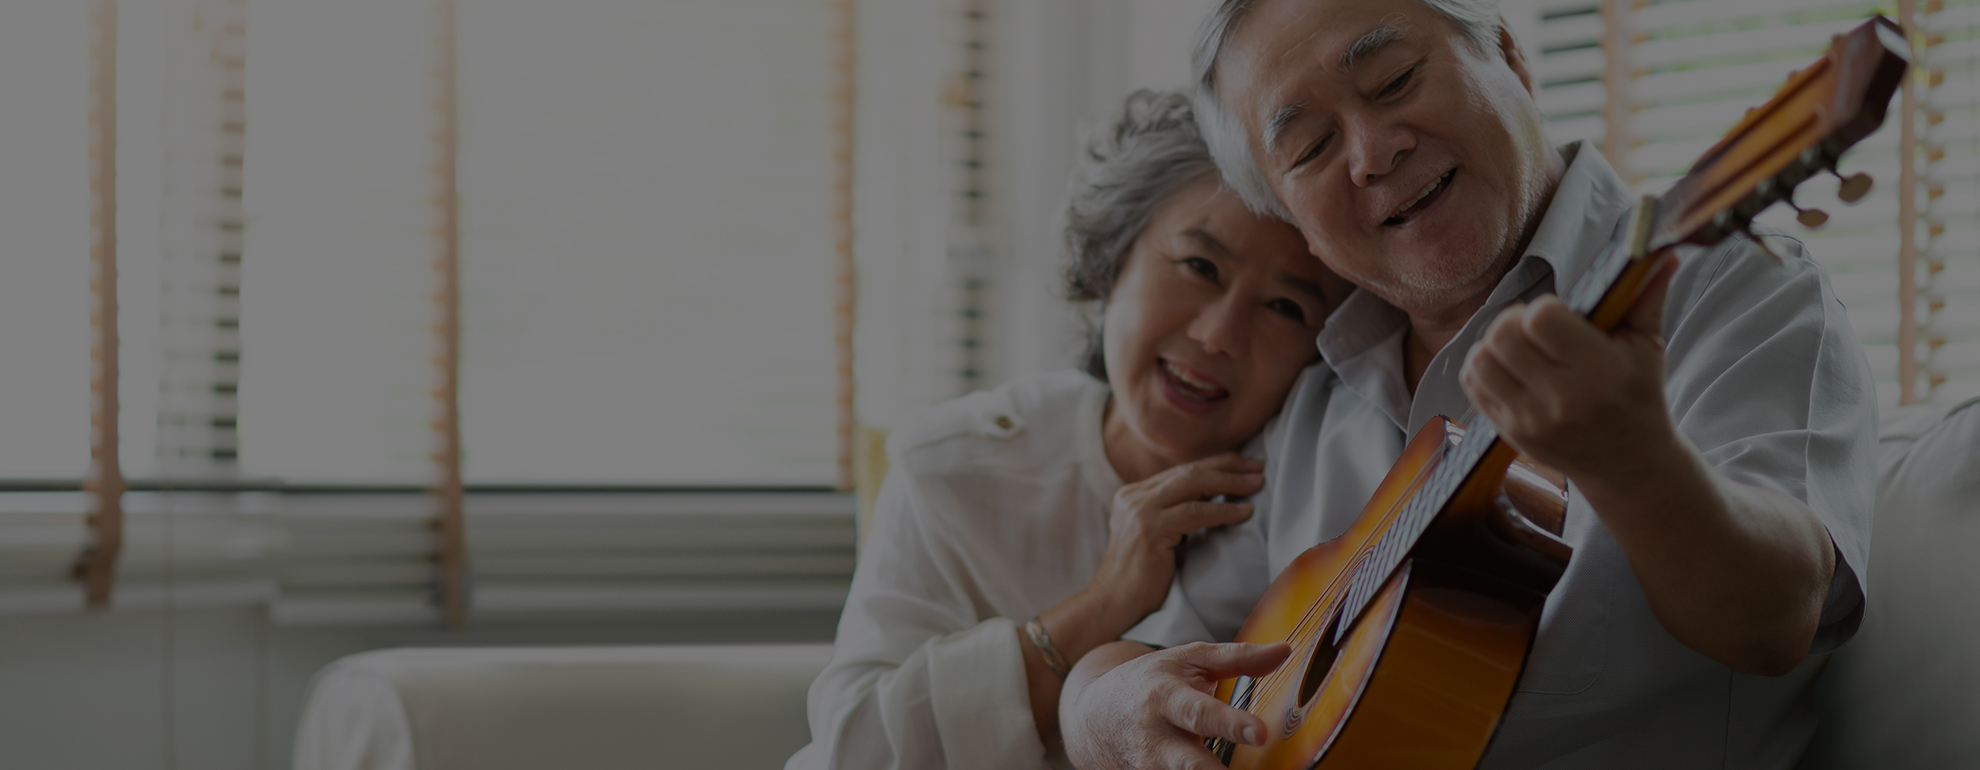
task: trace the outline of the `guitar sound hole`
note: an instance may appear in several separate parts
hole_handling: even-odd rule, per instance
[[[1317,639],[1314,653],[1307,667],[1299,689],[1298,703],[1303,707],[1310,703],[1322,683],[1326,680],[1338,655],[1339,648],[1333,641],[1338,628],[1339,617],[1338,610]]]

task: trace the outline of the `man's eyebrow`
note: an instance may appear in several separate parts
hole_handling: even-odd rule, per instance
[[[1339,58],[1337,64],[1338,69],[1344,72],[1348,70],[1361,60],[1371,55],[1383,47],[1404,38],[1406,33],[1403,28],[1392,24],[1386,24],[1368,31],[1350,45]]]
[[[1406,35],[1405,27],[1401,25],[1406,19],[1394,13],[1380,26],[1369,30],[1350,44],[1337,60],[1337,68],[1344,72],[1389,44],[1402,40]],[[1281,107],[1268,117],[1264,124],[1262,134],[1266,151],[1273,152],[1286,127],[1306,110],[1307,106],[1304,102],[1295,102]]]
[[[1264,146],[1267,153],[1273,152],[1285,129],[1292,121],[1305,111],[1307,105],[1303,102],[1295,102],[1281,107],[1266,119],[1263,131]]]

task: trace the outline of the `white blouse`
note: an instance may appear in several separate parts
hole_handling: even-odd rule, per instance
[[[891,468],[882,486],[837,634],[833,658],[810,689],[807,706],[813,741],[789,760],[785,770],[820,768],[1007,769],[1069,767],[1061,748],[1044,746],[1035,728],[1018,636],[1021,625],[1084,588],[1097,571],[1107,544],[1110,501],[1122,483],[1104,456],[1100,426],[1109,388],[1082,373],[1067,371],[1029,377],[933,407],[913,417],[887,441]]]

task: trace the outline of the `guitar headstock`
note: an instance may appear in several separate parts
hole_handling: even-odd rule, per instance
[[[1909,46],[1897,24],[1879,15],[1843,35],[1836,36],[1824,57],[1790,76],[1786,85],[1767,103],[1751,111],[1658,200],[1657,216],[1648,241],[1651,252],[1680,243],[1708,245],[1749,228],[1753,218],[1772,204],[1789,199],[1795,187],[1814,175],[1833,170],[1842,152],[1878,129],[1909,65]],[[1844,182],[1845,198],[1858,197],[1867,190],[1868,178],[1859,176]],[[1820,225],[1819,212],[1805,212],[1804,223]]]

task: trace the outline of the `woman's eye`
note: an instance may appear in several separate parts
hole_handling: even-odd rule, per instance
[[[1215,263],[1205,258],[1199,257],[1188,257],[1180,261],[1185,268],[1200,276],[1213,281],[1218,278],[1218,269]]]
[[[1406,87],[1412,78],[1415,68],[1412,67],[1387,84],[1380,92],[1378,96],[1385,97],[1391,96],[1399,92]]]
[[[1302,307],[1297,303],[1289,299],[1281,298],[1269,302],[1267,307],[1291,319],[1302,323],[1306,322],[1306,314]]]

